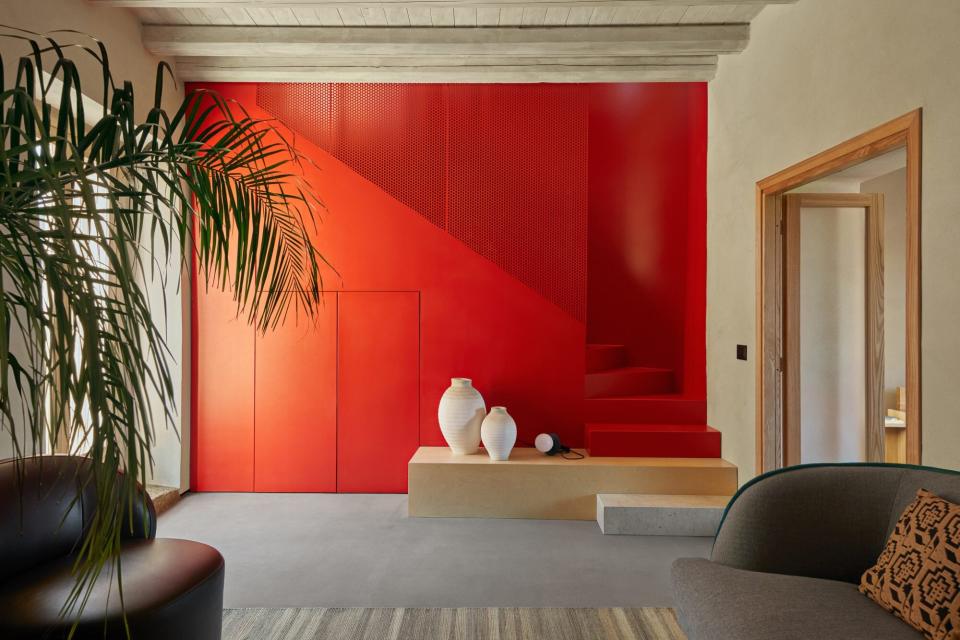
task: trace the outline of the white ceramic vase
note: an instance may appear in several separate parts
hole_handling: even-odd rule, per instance
[[[481,439],[491,459],[495,461],[504,461],[508,459],[516,441],[517,435],[516,423],[508,413],[505,407],[495,406],[482,422],[481,431]]]
[[[479,449],[481,425],[486,411],[485,403],[481,395],[472,385],[472,381],[467,378],[451,378],[451,385],[442,395],[438,409],[438,419],[443,436],[455,455],[475,454]]]

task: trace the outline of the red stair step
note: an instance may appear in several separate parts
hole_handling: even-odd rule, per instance
[[[585,394],[587,398],[647,395],[668,394],[674,390],[674,379],[672,370],[665,369],[642,367],[626,367],[587,374],[585,382]]]
[[[591,398],[585,399],[585,417],[587,423],[652,424],[678,424],[685,425],[706,423],[706,400],[701,397],[694,397],[678,394]]]
[[[627,362],[627,352],[624,345],[589,344],[586,347],[586,372],[591,373],[609,370],[619,368],[625,366]]]
[[[650,424],[587,424],[586,429],[586,444],[590,455],[596,457],[670,457],[693,458],[719,458],[721,454],[721,433],[714,428],[700,424],[689,425],[675,424],[654,425]]]

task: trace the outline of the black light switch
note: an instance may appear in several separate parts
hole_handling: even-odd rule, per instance
[[[738,360],[747,361],[747,345],[738,344],[736,348],[736,356]]]

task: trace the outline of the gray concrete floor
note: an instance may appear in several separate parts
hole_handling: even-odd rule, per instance
[[[225,607],[604,607],[673,606],[668,569],[676,557],[709,555],[712,538],[604,536],[595,522],[524,520],[407,518],[406,495],[189,493],[159,518],[158,536],[192,539],[208,543],[221,551],[226,561]]]

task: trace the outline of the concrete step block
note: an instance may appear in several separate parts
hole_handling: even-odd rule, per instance
[[[661,535],[711,537],[715,535],[730,496],[726,495],[673,495],[651,494],[597,494],[597,521],[603,533],[609,535]]]

